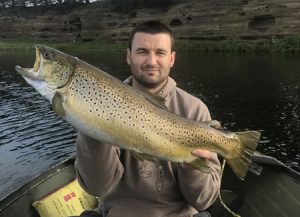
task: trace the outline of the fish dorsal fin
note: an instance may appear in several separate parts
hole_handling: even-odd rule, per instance
[[[141,91],[142,96],[148,101],[154,105],[162,109],[167,110],[168,110],[165,104],[165,100],[166,101],[164,98],[157,95],[152,94],[147,92]]]
[[[206,121],[202,123],[206,124],[211,127],[217,129],[222,129],[221,123],[219,121],[215,120],[209,120],[211,121]]]

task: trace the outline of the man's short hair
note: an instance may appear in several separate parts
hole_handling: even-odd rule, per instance
[[[157,21],[150,20],[140,24],[133,29],[129,37],[128,44],[128,48],[131,52],[132,46],[132,42],[136,33],[139,32],[152,34],[165,33],[169,35],[171,39],[171,48],[172,52],[175,48],[174,47],[175,45],[173,33],[167,26]]]

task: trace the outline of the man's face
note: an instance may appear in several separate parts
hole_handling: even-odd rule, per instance
[[[144,86],[152,88],[157,86],[162,83],[166,80],[170,72],[170,68],[174,65],[175,57],[175,52],[171,50],[171,39],[169,35],[165,33],[152,34],[137,32],[134,37],[132,43],[132,47],[131,52],[128,48],[127,53],[127,63],[130,65],[133,76],[138,82]]]

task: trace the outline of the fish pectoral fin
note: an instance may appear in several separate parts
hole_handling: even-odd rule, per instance
[[[167,110],[168,110],[165,104],[165,99],[162,97],[155,95],[153,95],[153,94],[141,91],[141,93],[147,101],[148,101],[154,105],[162,109]]]
[[[131,150],[130,153],[131,151],[132,156],[138,160],[138,161],[142,161],[147,160],[147,161],[156,162],[157,160],[157,159],[149,155],[143,153],[139,153],[135,151]]]
[[[188,165],[205,173],[210,173],[211,171],[210,167],[209,166],[208,160],[201,158],[197,158],[197,159],[189,163],[186,164]]]
[[[221,123],[219,121],[215,120],[209,120],[211,121],[206,121],[202,123],[206,124],[211,127],[217,129],[222,129]]]
[[[141,154],[142,153],[138,153],[134,151],[132,151],[130,152],[135,159],[139,161],[144,161],[144,159]]]
[[[65,111],[62,104],[63,102],[63,98],[61,94],[57,92],[54,95],[54,96],[52,100],[52,107],[55,113],[60,117],[64,118],[66,116]]]

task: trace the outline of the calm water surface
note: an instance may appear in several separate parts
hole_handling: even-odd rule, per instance
[[[192,53],[178,53],[176,63],[172,73],[179,86],[203,100],[210,109],[212,118],[220,121],[225,129],[233,131],[244,130],[260,130],[263,134],[258,150],[264,153],[275,157],[294,169],[300,172],[300,110],[299,105],[300,99],[300,65],[299,56],[295,55],[263,54],[214,54]],[[0,198],[27,182],[50,166],[75,153],[75,145],[76,131],[64,121],[56,116],[51,109],[49,103],[28,85],[14,70],[15,65],[31,67],[35,59],[34,50],[27,52],[15,52],[0,53]],[[112,52],[78,51],[71,50],[67,52],[84,60],[106,71],[120,79],[125,79],[131,74],[126,64],[124,52]]]

